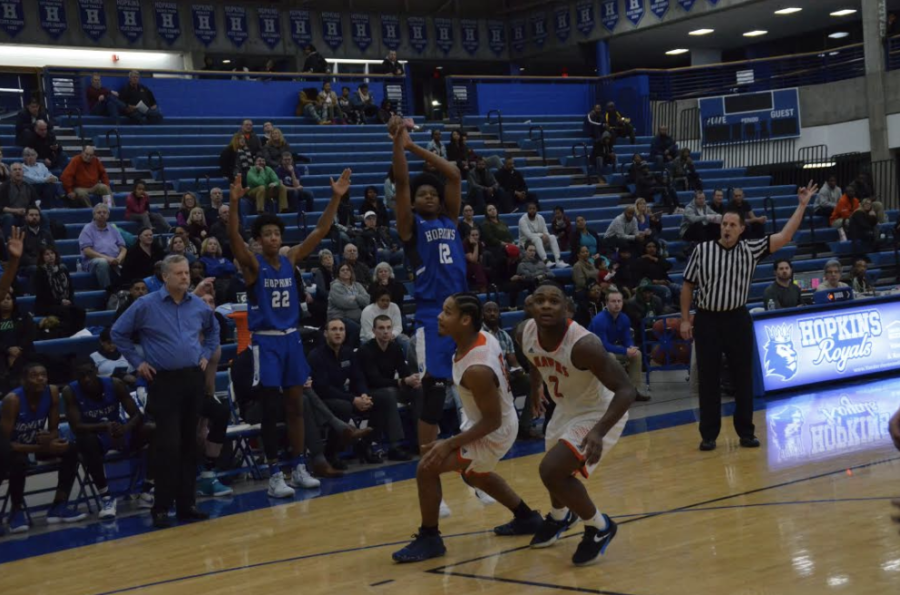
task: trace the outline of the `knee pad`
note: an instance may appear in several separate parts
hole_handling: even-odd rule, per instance
[[[423,404],[420,419],[426,423],[434,425],[438,425],[442,419],[447,388],[450,384],[450,380],[445,378],[436,378],[426,375],[422,382],[423,392]]]

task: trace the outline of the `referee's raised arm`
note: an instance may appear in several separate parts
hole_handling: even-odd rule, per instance
[[[802,222],[805,210],[810,201],[818,192],[819,186],[811,180],[806,188],[801,187],[798,193],[798,205],[795,211],[780,232],[771,235],[769,245],[769,252],[774,253],[788,244],[799,227]]]

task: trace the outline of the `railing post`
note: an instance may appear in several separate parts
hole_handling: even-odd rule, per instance
[[[813,258],[817,258],[817,248],[816,237],[815,220],[814,222],[815,215],[813,209],[807,209],[808,219],[809,221],[810,239],[812,246],[812,254]]]
[[[547,161],[545,146],[545,142],[544,127],[537,125],[529,127],[529,140],[534,140],[532,135],[532,131],[536,129],[540,132],[541,149],[542,165],[546,167]]]
[[[106,134],[107,145],[111,148],[118,149],[118,155],[117,157],[122,176],[121,185],[127,185],[127,175],[123,157],[122,154],[122,147],[120,134],[117,129],[110,129]],[[116,140],[115,145],[111,144],[111,136],[114,136]]]

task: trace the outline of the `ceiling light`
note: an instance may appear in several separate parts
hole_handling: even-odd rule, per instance
[[[849,36],[849,32],[841,31],[837,32],[835,32],[827,36],[830,38],[835,39],[840,39],[845,38]]]
[[[432,106],[435,107],[440,107],[441,105],[440,101],[436,99],[433,99],[431,103]]]
[[[687,49],[680,48],[678,49],[673,49],[666,52],[665,53],[666,55],[670,55],[671,56],[684,54],[689,52],[689,50]]]
[[[703,28],[688,32],[690,36],[701,36],[710,34],[714,32],[714,29]]]
[[[230,59],[229,59],[222,60],[222,63],[225,64],[230,64],[231,62],[231,60]]]
[[[836,166],[836,162],[831,162],[827,161],[825,162],[811,163],[807,163],[803,165],[802,169],[824,169],[834,167]]]
[[[836,11],[830,13],[830,16],[836,17],[840,17],[847,16],[853,14],[858,11],[854,9],[843,9]]]
[[[753,37],[760,36],[764,35],[768,33],[768,31],[762,30],[755,30],[744,33],[743,36],[748,37]]]
[[[787,15],[796,13],[802,11],[802,8],[796,7],[789,7],[774,11],[776,15]]]
[[[436,69],[439,70],[443,70],[443,66],[436,66]]]

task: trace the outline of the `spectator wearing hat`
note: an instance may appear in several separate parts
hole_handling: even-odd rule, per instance
[[[363,246],[361,251],[365,258],[369,268],[380,262],[387,262],[392,265],[399,265],[403,263],[404,251],[392,238],[387,228],[378,226],[376,211],[367,211],[364,215],[364,225],[361,238]]]

